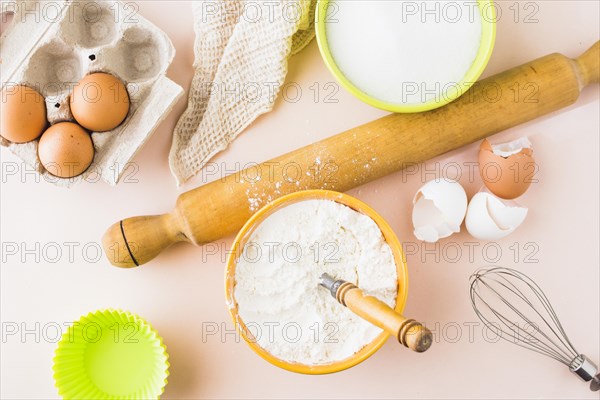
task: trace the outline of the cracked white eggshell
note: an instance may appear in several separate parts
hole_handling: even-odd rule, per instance
[[[497,144],[491,144],[491,148],[493,153],[499,156],[506,158],[512,155],[520,153],[525,149],[532,150],[532,144],[528,138],[529,137],[522,137],[515,140],[508,142]]]
[[[528,213],[528,209],[524,207],[507,205],[503,201],[491,194],[486,192],[478,192],[471,200],[468,206],[465,223],[467,231],[475,238],[481,240],[497,240],[507,236],[523,223]]]
[[[460,226],[465,216],[467,208],[467,196],[465,190],[458,182],[448,179],[437,179],[428,182],[419,189],[413,200],[413,207],[412,220],[414,228],[414,235],[420,240],[432,243],[460,231]]]

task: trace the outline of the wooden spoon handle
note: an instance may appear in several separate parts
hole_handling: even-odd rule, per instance
[[[322,285],[329,289],[339,303],[347,307],[356,314],[367,321],[383,329],[390,334],[395,336],[400,343],[414,351],[419,352],[424,352],[431,346],[433,337],[431,332],[419,322],[404,317],[386,304],[375,297],[367,295],[359,288],[352,283],[340,280],[334,281],[330,276],[322,277]]]

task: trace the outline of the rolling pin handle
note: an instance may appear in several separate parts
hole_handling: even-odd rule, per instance
[[[598,41],[584,53],[575,60],[577,67],[581,87],[584,87],[591,83],[600,83],[600,41]]]
[[[130,268],[139,266],[153,259],[162,251],[174,243],[188,240],[177,228],[177,224],[169,213],[163,215],[133,217],[115,223],[106,232],[102,240],[104,250],[111,263],[116,266],[124,268]]]

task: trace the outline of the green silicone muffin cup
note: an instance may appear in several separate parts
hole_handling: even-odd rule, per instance
[[[474,60],[462,81],[452,86],[437,99],[422,103],[414,104],[401,104],[387,102],[374,97],[366,93],[351,82],[343,73],[335,62],[327,41],[326,28],[326,22],[333,17],[328,11],[329,0],[318,0],[315,16],[316,37],[321,55],[328,69],[339,83],[355,97],[372,106],[388,111],[406,113],[422,112],[438,108],[451,102],[466,92],[477,80],[483,72],[490,58],[495,44],[496,28],[496,10],[493,0],[477,0],[479,10],[482,17],[482,35],[478,52]]]
[[[63,335],[55,352],[53,369],[55,384],[60,395],[65,399],[158,399],[163,392],[167,382],[169,364],[165,346],[157,332],[145,321],[138,316],[124,311],[108,309],[92,312],[74,322]]]

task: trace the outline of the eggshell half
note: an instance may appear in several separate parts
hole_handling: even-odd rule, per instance
[[[413,200],[413,209],[412,218],[414,229],[414,235],[420,240],[428,242],[434,242],[460,231],[460,226],[465,216],[467,205],[467,198],[465,190],[458,182],[447,179],[437,179],[428,182],[417,192]]]
[[[501,198],[506,199],[514,199],[520,196],[526,192],[530,186],[534,178],[537,169],[533,155],[531,144],[527,138],[522,138],[511,142],[495,145],[491,145],[487,139],[481,143],[479,154],[479,168],[482,179],[485,185],[492,193]]]
[[[475,238],[481,240],[497,240],[507,236],[523,223],[528,213],[528,209],[520,206],[509,206],[492,194],[485,192],[478,192],[471,200],[468,206],[465,223],[467,231]]]

